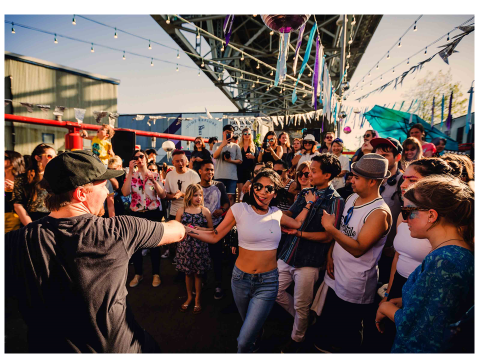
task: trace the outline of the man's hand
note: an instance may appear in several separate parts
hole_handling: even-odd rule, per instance
[[[290,235],[294,235],[298,233],[298,230],[296,229],[289,228],[282,226],[281,229],[281,231],[285,233]]]
[[[213,218],[214,217],[219,217],[223,214],[224,210],[221,208],[216,210],[212,213]]]
[[[179,190],[178,189],[174,195],[174,198],[177,199],[182,198],[180,197],[184,197],[184,193]]]
[[[322,226],[324,227],[326,231],[328,231],[334,228],[335,220],[335,215],[333,214],[328,214],[324,209],[323,211],[323,215],[321,221]]]
[[[311,201],[316,202],[317,198],[316,194],[312,193],[314,192],[312,191],[311,190],[307,192],[305,196],[305,200],[308,202]]]
[[[327,255],[327,261],[326,268],[328,276],[334,280],[335,279],[334,272],[334,265],[333,258],[330,254],[328,257]]]

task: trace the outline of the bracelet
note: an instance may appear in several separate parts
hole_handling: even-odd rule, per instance
[[[314,201],[308,201],[307,204],[314,204]]]
[[[310,209],[312,208],[308,208],[306,205],[303,209],[311,210]]]
[[[385,297],[387,297],[388,299],[389,293],[387,292],[385,292]]]

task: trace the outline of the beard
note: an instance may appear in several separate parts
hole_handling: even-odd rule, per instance
[[[101,217],[105,214],[105,210],[103,206],[99,209],[99,210],[97,214],[95,214],[99,217]]]

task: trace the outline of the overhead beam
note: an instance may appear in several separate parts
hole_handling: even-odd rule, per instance
[[[209,20],[221,19],[226,17],[226,15],[206,15],[208,16],[203,16],[188,18],[184,18],[190,22],[197,22]],[[170,23],[174,25],[185,23],[181,20],[176,20],[172,22]],[[183,14],[182,17],[184,17]]]

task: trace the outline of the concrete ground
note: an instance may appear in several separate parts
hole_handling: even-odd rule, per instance
[[[175,282],[176,271],[171,259],[161,259],[161,275],[162,283],[157,289],[151,286],[152,278],[150,256],[144,257],[144,280],[135,288],[126,287],[129,292],[127,299],[131,306],[137,322],[149,332],[158,343],[163,353],[234,353],[238,350],[236,341],[242,322],[235,305],[230,287],[231,270],[235,261],[231,257],[224,259],[223,286],[225,297],[220,300],[214,300],[214,282],[212,269],[208,274],[202,298],[203,312],[197,315],[192,314],[192,307],[185,313],[180,312],[179,308],[186,299],[186,291],[184,282]],[[289,339],[294,319],[276,303],[264,326],[265,332],[259,353],[280,353],[282,347]],[[26,337],[26,326],[19,313],[15,300],[7,297],[5,301],[5,353],[28,353]],[[312,344],[312,335],[307,332],[306,340],[300,352],[306,353],[317,352]],[[133,278],[133,266],[129,265],[128,282]]]

